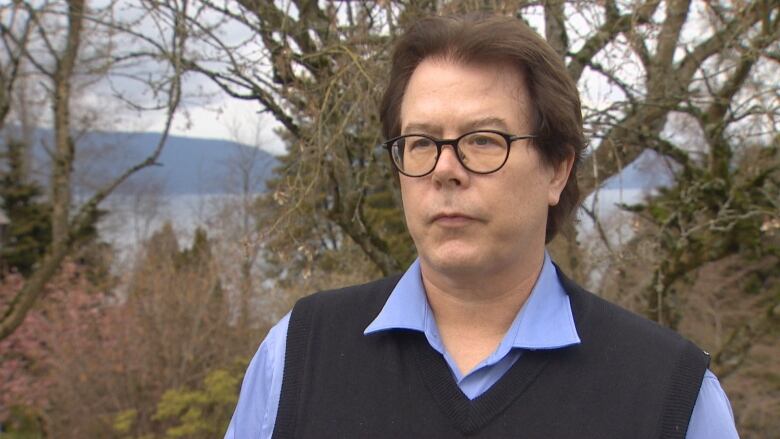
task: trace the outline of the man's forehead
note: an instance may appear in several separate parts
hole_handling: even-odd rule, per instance
[[[412,74],[401,101],[400,121],[402,131],[421,130],[431,134],[441,131],[444,125],[457,128],[462,131],[485,128],[501,130],[519,129],[518,124],[524,125],[530,103],[525,81],[520,69],[505,62],[463,62],[446,59],[429,58],[421,62]]]
[[[503,61],[462,61],[445,58],[426,58],[419,63],[410,76],[406,92],[408,92],[410,87],[414,87],[423,92],[434,93],[440,92],[450,87],[458,87],[462,85],[468,85],[464,92],[474,91],[481,92],[490,90],[498,86],[502,86],[510,88],[514,96],[523,97],[527,94],[526,75],[524,71],[516,65]],[[479,82],[468,81],[478,76]]]

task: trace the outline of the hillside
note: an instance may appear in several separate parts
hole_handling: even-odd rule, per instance
[[[163,195],[216,194],[238,193],[242,185],[242,175],[248,175],[250,192],[260,192],[264,191],[264,181],[270,176],[277,161],[272,155],[261,149],[229,141],[175,136],[169,136],[158,161],[159,165],[143,169],[118,188],[117,193],[124,194],[151,191],[156,191]],[[102,183],[110,180],[151,153],[160,139],[160,133],[90,132],[76,138],[75,186],[78,192],[88,194]],[[35,178],[43,181],[48,178],[48,150],[53,142],[51,129],[36,129],[31,137],[34,144],[32,171]],[[5,138],[17,134],[18,130],[11,128],[1,135]]]

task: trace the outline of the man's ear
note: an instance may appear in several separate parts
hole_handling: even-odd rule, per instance
[[[554,164],[551,168],[552,172],[549,186],[548,203],[551,207],[558,204],[561,194],[567,183],[574,163],[574,154],[572,150],[563,160],[561,160],[558,164]]]

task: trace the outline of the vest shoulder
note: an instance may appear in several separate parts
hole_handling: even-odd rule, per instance
[[[361,310],[379,311],[400,279],[401,275],[394,275],[362,284],[317,292],[302,298],[296,303],[294,309],[304,307],[309,308],[314,312],[326,311],[332,315],[355,312]]]
[[[606,336],[617,338],[627,338],[647,349],[655,348],[667,352],[694,348],[701,351],[696,345],[678,333],[651,320],[624,308],[584,289],[570,280],[565,279],[564,285],[570,296],[576,325],[579,331],[581,327],[587,333],[597,334],[601,337]]]

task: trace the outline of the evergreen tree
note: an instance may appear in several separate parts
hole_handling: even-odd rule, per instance
[[[194,233],[192,244],[190,248],[186,248],[178,252],[176,260],[176,267],[179,271],[188,269],[196,271],[204,267],[211,262],[211,245],[206,231],[202,227],[197,227]]]
[[[28,178],[25,160],[25,144],[15,140],[6,142],[6,150],[3,154],[4,168],[0,174],[0,206],[9,220],[5,235],[5,242],[0,243],[0,259],[6,267],[13,267],[25,276],[29,275],[35,265],[43,256],[51,240],[50,206],[46,202],[41,200],[42,190],[39,185]]]

